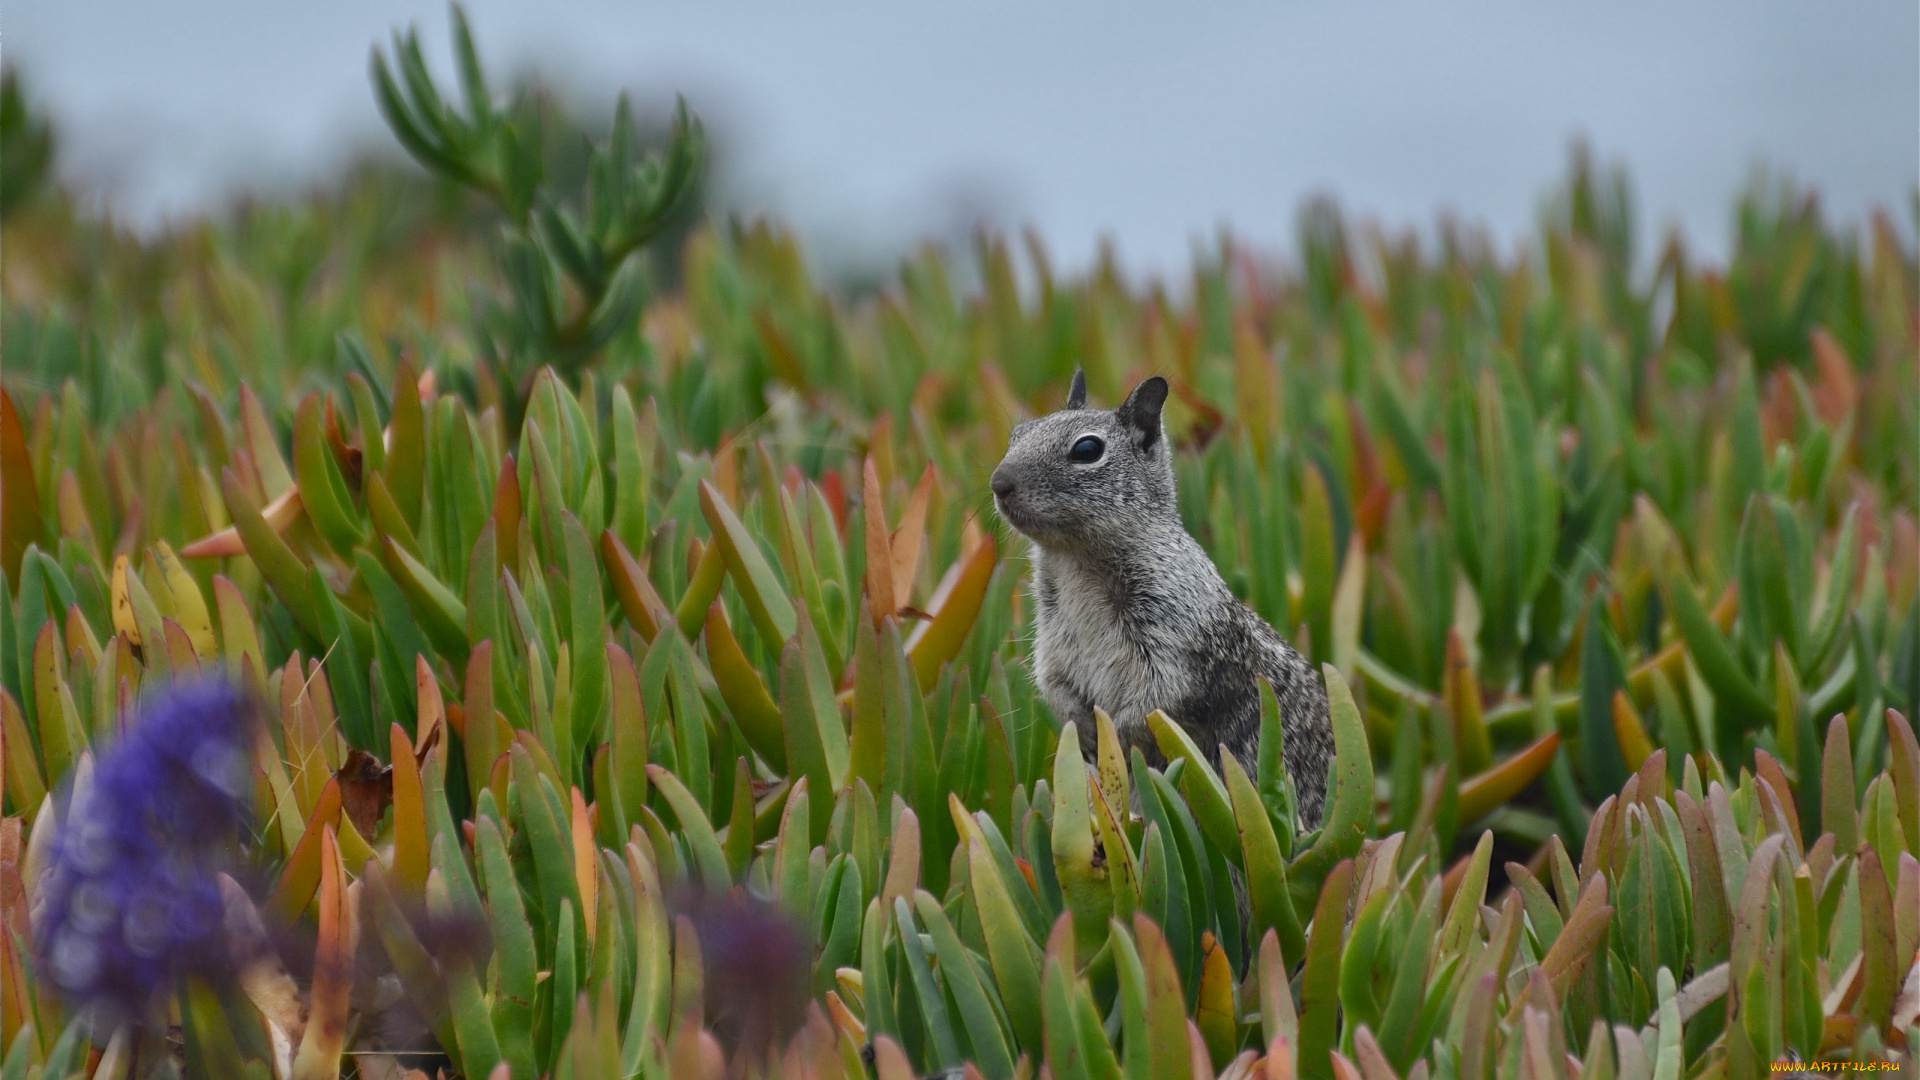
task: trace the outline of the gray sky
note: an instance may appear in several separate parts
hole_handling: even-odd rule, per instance
[[[738,203],[779,212],[813,241],[877,254],[950,223],[956,199],[981,200],[1006,222],[1037,224],[1061,264],[1085,265],[1102,235],[1114,236],[1128,270],[1177,273],[1223,222],[1262,249],[1288,248],[1302,197],[1332,191],[1347,209],[1425,228],[1446,208],[1510,241],[1531,227],[1541,196],[1564,172],[1570,139],[1585,132],[1603,157],[1630,165],[1646,235],[1677,222],[1704,253],[1725,253],[1733,199],[1760,158],[1819,188],[1830,216],[1857,220],[1874,204],[1893,207],[1904,228],[1920,158],[1920,6],[1912,0],[1546,3],[1018,3],[990,0],[927,3],[599,0],[537,5],[470,0],[468,12],[495,78],[529,63],[595,101],[625,87],[656,108],[679,89],[725,133]],[[366,78],[368,47],[396,26],[417,20],[432,62],[447,71],[447,10],[440,0],[15,0],[0,20],[0,47],[62,124],[64,169],[143,226],[209,206],[242,185],[320,177],[348,146],[386,143]]]

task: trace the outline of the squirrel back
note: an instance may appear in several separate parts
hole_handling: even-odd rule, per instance
[[[1260,713],[1257,678],[1271,682],[1281,709],[1285,761],[1302,828],[1319,825],[1333,746],[1325,689],[1316,671],[1269,625],[1234,595],[1179,518],[1171,451],[1160,420],[1169,385],[1158,376],[1145,380],[1113,412],[1086,408],[1084,374],[1076,372],[1066,409],[1019,424],[991,482],[998,510],[1009,525],[1032,541],[1033,595],[1036,603],[1034,669],[1041,693],[1061,722],[1074,721],[1089,754],[1094,749],[1094,707],[1110,714],[1125,749],[1139,748],[1150,765],[1165,765],[1144,718],[1158,708],[1186,730],[1218,769],[1222,744],[1251,772],[1258,752]]]

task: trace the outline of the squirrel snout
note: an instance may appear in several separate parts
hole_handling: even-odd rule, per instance
[[[990,486],[995,495],[1003,498],[1012,494],[1016,488],[1016,484],[1012,475],[1003,467],[995,469],[990,481]]]

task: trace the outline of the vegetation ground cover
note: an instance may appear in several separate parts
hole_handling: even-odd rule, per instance
[[[1307,206],[1292,263],[1222,240],[1180,285],[1130,283],[1112,260],[1060,277],[1040,240],[983,234],[970,254],[921,248],[874,286],[825,283],[777,224],[710,221],[699,212],[705,137],[685,108],[663,129],[581,126],[534,89],[496,95],[455,19],[456,89],[436,87],[411,36],[376,54],[374,89],[391,129],[427,174],[368,165],[328,190],[137,239],[46,180],[52,136],[11,80],[5,85],[0,433],[0,1076],[674,1076],[1289,1077],[1756,1076],[1778,1060],[1896,1061],[1920,1038],[1920,750],[1907,719],[1920,695],[1917,251],[1889,214],[1835,227],[1790,183],[1762,178],[1739,203],[1728,265],[1702,266],[1678,237],[1641,256],[1626,179],[1578,154],[1525,249],[1507,256],[1466,226],[1398,236]],[[1324,667],[1340,749],[1325,828],[1297,830],[1271,706],[1260,758],[1212,769],[1179,727],[1155,721],[1167,768],[1124,757],[1106,726],[1090,760],[1031,687],[1020,542],[995,521],[983,484],[1017,419],[1057,407],[1077,366],[1107,403],[1148,372],[1168,375],[1183,515],[1235,590]],[[243,781],[166,754],[189,739],[177,687],[219,673],[257,703],[228,737]],[[218,898],[220,927],[162,945],[136,934],[135,897]],[[210,795],[193,831],[123,778],[153,775]],[[139,837],[93,863],[73,838],[111,812]],[[126,962],[83,964],[48,947],[50,916]],[[125,893],[88,924],[87,880]]]

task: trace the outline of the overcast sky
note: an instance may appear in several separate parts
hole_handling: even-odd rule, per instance
[[[1564,173],[1570,139],[1584,132],[1604,158],[1625,160],[1637,185],[1644,236],[1676,222],[1709,255],[1726,251],[1733,198],[1762,158],[1820,189],[1830,217],[1858,219],[1874,204],[1893,207],[1905,229],[1920,157],[1920,5],[1911,0],[1547,3],[1189,3],[835,2],[599,0],[545,4],[474,0],[467,5],[485,59],[498,75],[530,64],[596,101],[627,87],[656,109],[681,89],[725,137],[736,202],[780,213],[815,241],[877,253],[951,224],[957,203],[1040,228],[1060,263],[1083,266],[1108,234],[1131,271],[1178,272],[1223,222],[1260,247],[1286,250],[1301,199],[1319,191],[1392,224],[1429,227],[1444,208],[1513,240],[1532,226],[1542,194]],[[433,63],[447,70],[447,8],[437,0],[14,0],[0,17],[0,48],[62,125],[62,169],[143,226],[211,206],[242,186],[322,177],[349,146],[389,144],[367,86],[367,50],[396,26],[417,21]]]

